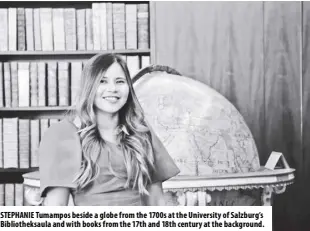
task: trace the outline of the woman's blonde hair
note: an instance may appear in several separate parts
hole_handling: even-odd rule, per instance
[[[124,186],[126,188],[137,188],[140,194],[148,194],[146,188],[147,184],[151,182],[151,172],[154,167],[154,157],[152,148],[150,131],[144,117],[143,111],[135,95],[128,68],[124,60],[119,56],[115,54],[98,54],[90,59],[85,65],[81,77],[80,91],[76,101],[75,114],[81,122],[79,133],[81,139],[82,151],[82,163],[80,171],[75,180],[79,189],[82,189],[98,177],[100,168],[97,163],[100,153],[102,153],[106,145],[104,141],[100,136],[97,127],[94,109],[93,105],[97,88],[104,73],[113,63],[118,63],[124,71],[129,88],[129,93],[127,101],[123,107],[119,110],[119,118],[120,126],[124,126],[127,131],[126,133],[122,132],[119,134],[120,142],[120,146],[123,152],[127,174],[127,180]],[[120,174],[114,171],[111,165],[111,161],[109,161],[109,168],[112,173],[118,177],[122,177]]]

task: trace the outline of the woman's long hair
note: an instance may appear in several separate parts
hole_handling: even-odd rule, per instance
[[[122,68],[125,74],[129,89],[129,93],[127,101],[123,107],[119,110],[119,118],[120,126],[124,127],[127,131],[119,133],[120,139],[120,144],[124,157],[127,174],[127,179],[125,184],[125,188],[137,188],[140,194],[148,194],[146,186],[151,180],[151,172],[154,167],[154,157],[152,148],[150,131],[144,117],[142,109],[136,97],[128,69],[126,64],[121,57],[115,54],[99,54],[90,59],[85,65],[81,76],[80,91],[76,100],[75,115],[80,121],[79,133],[82,147],[82,163],[80,171],[75,180],[78,186],[78,189],[82,189],[98,177],[100,168],[97,163],[100,153],[102,153],[106,145],[104,141],[99,134],[94,109],[94,103],[95,95],[101,79],[105,72],[112,64],[117,62]],[[122,177],[121,174],[114,171],[111,165],[111,161],[109,161],[109,168],[112,173],[118,177]]]

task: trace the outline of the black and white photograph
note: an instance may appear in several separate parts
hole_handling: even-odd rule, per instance
[[[0,206],[272,206],[272,231],[310,231],[310,34],[310,2],[303,1],[52,1],[0,1]]]

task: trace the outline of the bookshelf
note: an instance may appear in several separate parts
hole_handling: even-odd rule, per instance
[[[138,70],[150,64],[151,55],[150,42],[150,10],[151,4],[147,1],[136,2],[128,1],[110,2],[106,1],[56,2],[5,2],[1,1],[0,6],[0,159],[0,205],[10,205],[19,203],[12,202],[12,198],[6,203],[8,193],[15,195],[19,194],[20,185],[23,181],[22,174],[38,170],[38,160],[37,149],[41,138],[48,127],[63,118],[64,114],[71,108],[76,94],[80,75],[85,61],[99,53],[118,53],[127,61],[130,73],[134,75]]]
[[[13,51],[1,52],[0,55],[3,56],[18,56],[22,55],[23,56],[34,55],[38,56],[47,55],[55,55],[53,56],[62,55],[94,55],[100,53],[118,53],[126,55],[127,54],[144,54],[148,55],[150,52],[150,50],[148,49],[143,49],[139,50],[110,50],[100,51],[102,50],[94,51],[93,50],[87,51]]]
[[[0,108],[0,112],[9,112],[28,111],[34,111],[32,112],[41,111],[65,111],[70,109],[72,107],[58,106],[52,106],[50,107],[18,107],[6,108],[4,107]]]

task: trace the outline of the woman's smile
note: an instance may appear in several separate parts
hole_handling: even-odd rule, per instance
[[[121,98],[117,96],[104,96],[103,99],[111,103],[115,103],[119,101],[118,100]]]

